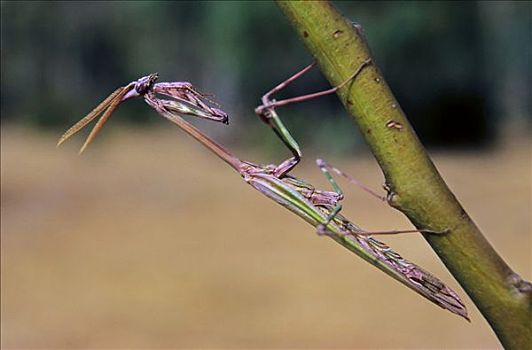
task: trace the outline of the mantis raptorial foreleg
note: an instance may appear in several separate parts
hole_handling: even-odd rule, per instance
[[[216,102],[209,99],[207,94],[201,92],[188,82],[166,82],[164,83],[158,83],[154,85],[152,91],[155,93],[171,97],[182,104],[190,106],[191,105],[195,106],[192,113],[180,111],[182,113],[190,115],[197,116],[208,119],[212,119],[212,115],[221,118],[222,123],[228,124],[227,114],[220,109],[210,106],[201,99],[203,99],[212,104],[219,106]]]

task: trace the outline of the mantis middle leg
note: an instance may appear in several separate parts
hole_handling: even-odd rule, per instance
[[[259,118],[271,127],[277,135],[288,148],[292,152],[293,156],[280,164],[275,171],[275,176],[282,177],[287,174],[300,162],[302,155],[301,149],[281,120],[275,110],[276,107],[282,106],[294,103],[302,102],[326,95],[334,93],[347,84],[355,79],[365,67],[371,63],[371,59],[366,59],[349,78],[337,86],[327,90],[277,101],[271,99],[271,95],[281,90],[310,70],[315,64],[311,64],[279,84],[265,94],[262,98],[262,105],[258,106],[255,111]]]
[[[317,159],[316,163],[326,178],[333,188],[334,192],[338,194],[339,198],[343,198],[343,192],[331,173],[332,171],[346,178],[349,182],[353,183],[380,200],[386,200],[386,198],[379,195],[349,175],[334,167],[333,167],[321,159]],[[409,230],[396,230],[374,231],[368,231],[358,230],[354,233],[361,235],[389,235],[407,233],[414,233],[419,232],[419,233],[442,234],[442,232],[427,230],[411,229]],[[317,226],[317,232],[319,235],[330,234],[325,227],[338,216],[342,208],[339,200],[334,207],[330,210],[326,221]],[[350,234],[353,232],[346,232],[346,234]],[[341,221],[344,221],[343,217]]]

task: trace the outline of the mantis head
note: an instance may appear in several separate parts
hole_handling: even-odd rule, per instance
[[[135,84],[134,88],[139,95],[143,95],[147,92],[151,90],[154,84],[158,79],[159,77],[158,73],[153,73],[151,74],[143,77],[139,79],[135,82]]]

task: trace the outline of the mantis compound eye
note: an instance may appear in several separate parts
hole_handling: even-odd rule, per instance
[[[157,80],[159,77],[158,73],[154,73],[147,76],[145,76],[136,81],[135,88],[136,92],[140,95],[142,95],[146,93],[151,90],[154,84]]]

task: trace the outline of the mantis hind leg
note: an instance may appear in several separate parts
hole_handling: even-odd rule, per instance
[[[333,191],[337,193],[339,199],[333,208],[328,215],[325,221],[317,226],[317,231],[318,235],[326,235],[331,233],[327,228],[330,222],[335,219],[342,209],[342,204],[341,206],[340,201],[343,197],[343,192],[341,188],[333,177],[328,168],[323,164],[325,164],[320,158],[316,162],[318,166],[326,178],[329,183],[332,185]]]
[[[316,163],[326,178],[340,198],[343,198],[343,192],[331,173],[331,171],[347,179],[351,183],[353,183],[372,195],[381,200],[386,201],[386,197],[381,196],[358,181],[349,175],[330,165],[321,159],[317,159]],[[406,233],[418,233],[441,234],[447,233],[449,231],[437,231],[421,229],[397,230],[375,231],[370,231],[358,230],[351,232],[351,228],[344,234],[369,235],[390,235]],[[317,226],[317,231],[318,235],[328,235],[332,233],[326,228],[331,221],[337,217],[342,208],[341,203],[336,203],[336,204],[329,214],[324,222]]]
[[[325,161],[321,159],[316,159],[316,163],[324,173],[324,175],[326,170],[326,176],[328,179],[333,177],[329,172],[333,172],[336,174],[343,177],[349,182],[355,185],[364,191],[368,193],[374,197],[382,201],[386,201],[386,196],[379,195],[378,193],[348,174],[329,164]],[[331,180],[328,181],[331,182]]]

